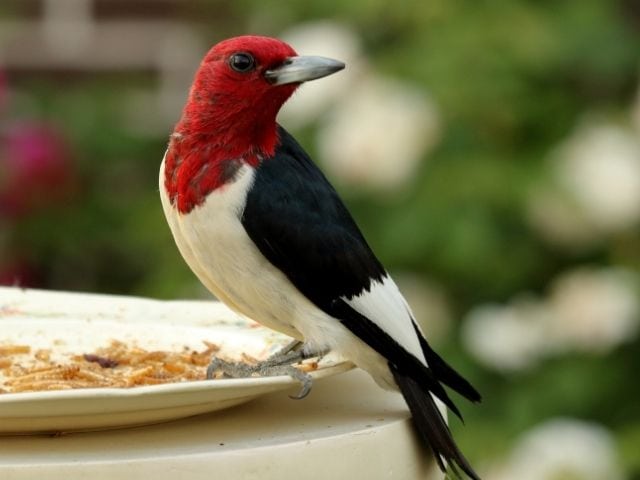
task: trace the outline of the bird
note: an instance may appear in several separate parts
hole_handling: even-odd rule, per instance
[[[206,288],[234,311],[304,343],[304,352],[335,352],[368,373],[380,387],[403,394],[419,436],[431,450],[441,470],[463,471],[472,480],[480,479],[458,447],[436,403],[440,401],[459,417],[460,413],[443,384],[474,403],[481,400],[479,392],[432,349],[401,292],[371,248],[334,187],[293,136],[277,123],[276,117],[282,106],[304,82],[324,77],[346,68],[343,62],[324,57],[299,55],[290,45],[278,39],[256,35],[243,35],[218,42],[206,53],[197,70],[181,116],[172,133],[160,168],[159,183],[162,207],[180,254]],[[291,372],[292,367],[276,368],[276,372]]]

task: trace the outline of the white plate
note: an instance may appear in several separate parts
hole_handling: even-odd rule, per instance
[[[146,299],[89,294],[76,294],[0,287],[0,344],[27,344],[33,349],[47,348],[79,354],[107,345],[112,339],[130,342],[149,350],[181,350],[184,346],[203,351],[203,340],[222,346],[219,355],[236,359],[243,352],[261,360],[287,343],[290,339],[237,315],[218,302],[177,301],[167,302]],[[0,394],[0,434],[56,433],[69,431],[114,428],[160,422],[218,410],[246,402],[266,393],[295,387],[299,383],[286,376],[184,382],[127,388],[98,388]],[[329,355],[320,362],[318,369],[310,374],[317,380],[349,370],[353,366]]]

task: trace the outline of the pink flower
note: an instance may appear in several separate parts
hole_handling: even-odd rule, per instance
[[[0,215],[13,218],[23,216],[35,210],[59,202],[67,197],[71,185],[72,173],[69,148],[62,136],[49,126],[40,124],[19,124],[10,127],[0,134]]]
[[[25,260],[21,259],[14,259],[0,265],[0,286],[38,287],[42,285],[42,281],[40,275],[34,266],[30,264]]]

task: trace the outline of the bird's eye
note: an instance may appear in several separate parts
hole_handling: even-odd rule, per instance
[[[252,55],[245,53],[236,53],[230,57],[229,62],[230,67],[237,72],[245,73],[253,69],[255,65],[255,61]]]

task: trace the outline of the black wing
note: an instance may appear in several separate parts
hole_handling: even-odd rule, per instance
[[[242,221],[246,231],[264,255],[287,276],[298,289],[322,310],[328,308],[332,301],[342,296],[350,298],[369,288],[372,281],[379,280],[386,274],[383,267],[371,250],[350,214],[326,178],[292,137],[281,127],[279,133],[280,142],[274,156],[263,161],[256,170],[255,182],[248,195]]]

